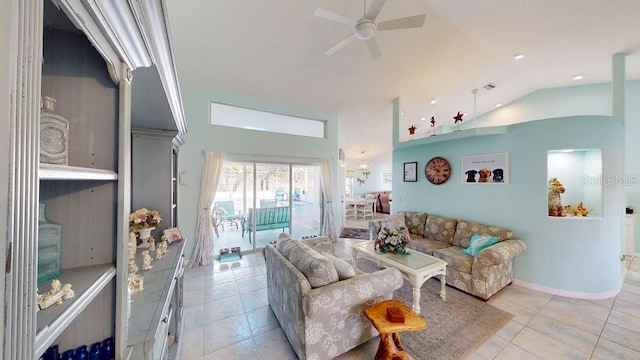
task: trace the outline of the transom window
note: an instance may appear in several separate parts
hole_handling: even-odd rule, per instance
[[[211,120],[211,124],[252,130],[321,138],[325,138],[325,121],[316,120],[286,115],[224,104],[212,102],[210,114]]]

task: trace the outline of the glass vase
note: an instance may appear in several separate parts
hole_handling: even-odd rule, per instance
[[[60,264],[61,232],[62,226],[48,219],[48,207],[47,203],[39,203],[39,210],[38,235],[38,271],[37,282],[39,283],[56,278],[60,276]]]

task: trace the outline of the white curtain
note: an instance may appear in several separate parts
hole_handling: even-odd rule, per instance
[[[332,178],[332,162],[330,158],[321,159],[321,168],[320,177],[323,193],[326,200],[324,211],[324,219],[321,231],[322,234],[329,237],[333,241],[337,241],[337,232],[334,213],[333,210],[333,201]]]
[[[222,170],[224,157],[224,153],[220,152],[206,152],[206,161],[202,172],[201,189],[198,206],[198,213],[196,229],[196,241],[193,255],[189,264],[190,267],[195,267],[200,265],[205,266],[213,263],[214,258],[213,249],[212,206]]]

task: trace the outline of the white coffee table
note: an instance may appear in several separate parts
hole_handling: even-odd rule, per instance
[[[403,275],[413,286],[413,310],[420,315],[420,288],[430,277],[439,276],[441,283],[440,297],[446,302],[446,270],[447,262],[429,255],[424,254],[414,250],[409,250],[410,255],[401,255],[386,253],[380,253],[375,251],[373,241],[366,241],[352,245],[353,255],[353,265],[357,267],[357,256],[366,258],[374,262],[379,266],[398,268]]]

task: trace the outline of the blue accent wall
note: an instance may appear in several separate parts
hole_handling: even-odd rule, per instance
[[[414,183],[394,182],[393,211],[415,210],[508,228],[514,231],[514,237],[524,240],[529,248],[514,261],[514,272],[517,279],[544,287],[579,293],[604,293],[615,290],[620,283],[622,267],[619,258],[623,252],[621,239],[624,216],[624,205],[623,185],[614,182],[602,188],[603,197],[601,217],[585,219],[547,217],[547,156],[549,150],[566,149],[602,149],[602,177],[617,177],[623,172],[624,131],[621,125],[608,116],[576,116],[533,121],[508,126],[506,134],[475,136],[425,144],[393,150],[393,174],[402,174],[404,162],[418,161],[419,181]],[[462,156],[508,152],[509,160],[509,184],[465,184],[461,172]],[[434,156],[442,156],[451,163],[453,170],[451,178],[441,186],[434,185],[425,180],[424,169],[427,161]]]

